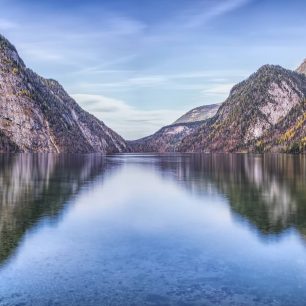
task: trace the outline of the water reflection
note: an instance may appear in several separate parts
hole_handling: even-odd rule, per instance
[[[304,236],[306,232],[306,156],[280,155],[247,155],[231,154],[201,155],[180,155],[172,159],[159,159],[158,164],[164,174],[175,179],[191,192],[204,196],[210,193],[219,193],[225,196],[233,212],[243,217],[260,231],[262,235],[271,234],[279,234],[290,228],[296,228]]]
[[[257,228],[263,236],[280,234],[291,227],[298,230],[302,236],[306,235],[306,156],[274,155],[244,155],[202,154],[164,156],[160,155],[132,156],[119,155],[108,158],[96,155],[35,155],[20,154],[18,155],[0,155],[0,264],[6,260],[14,251],[26,231],[39,220],[46,217],[54,221],[61,213],[64,206],[72,196],[77,195],[81,187],[87,182],[92,182],[99,175],[115,166],[131,163],[157,169],[159,174],[170,179],[174,180],[190,192],[197,194],[205,200],[206,195],[217,193],[224,195],[233,213],[239,216]]]
[[[4,155],[0,157],[0,200],[0,245],[2,266],[0,270],[0,305],[215,305],[303,305],[306,298],[306,249],[300,238],[305,232],[306,161],[304,156],[272,155],[134,155],[103,156],[94,155],[64,156],[44,155]],[[269,243],[271,237],[282,237],[273,243]]]
[[[64,206],[70,198],[78,193],[83,185],[90,182],[105,171],[106,165],[104,157],[92,155],[57,155],[47,154],[41,155],[17,154],[15,155],[0,155],[0,261],[0,265],[8,259],[13,253],[26,231],[32,227],[35,223],[44,218],[50,221],[55,222],[62,212]]]

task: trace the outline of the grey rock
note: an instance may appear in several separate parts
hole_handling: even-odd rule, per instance
[[[197,107],[189,111],[174,122],[174,124],[179,123],[185,123],[192,122],[203,121],[212,117],[216,114],[222,103],[217,104],[205,105],[198,107]]]
[[[279,66],[265,65],[252,75],[246,80],[233,87],[228,98],[222,105],[215,116],[208,120],[198,129],[184,138],[178,148],[179,151],[198,152],[296,152],[305,151],[306,145],[306,117],[305,113],[306,91],[306,76],[283,68]]]
[[[202,123],[202,121],[199,122],[179,123],[163,127],[158,131],[154,134],[147,137],[142,138],[138,140],[130,141],[128,142],[129,146],[133,152],[157,152],[162,153],[169,152],[173,152],[177,151],[179,145],[182,140],[185,137],[189,135],[197,129]]]
[[[306,75],[306,58],[301,65],[296,69],[296,72],[301,73]]]
[[[213,104],[211,105],[206,105],[195,108],[188,112],[182,116],[171,125],[166,126],[162,128],[152,135],[145,137],[141,139],[129,142],[129,145],[132,151],[137,152],[173,152],[177,151],[181,141],[187,136],[195,131],[203,124],[205,120],[210,118],[215,115],[221,104]]]
[[[7,39],[0,35],[0,152],[41,152],[64,153],[87,153],[94,152],[105,153],[124,152],[129,150],[125,140],[109,128],[102,122],[84,110],[71,98],[57,81],[43,78],[27,68],[14,47]]]

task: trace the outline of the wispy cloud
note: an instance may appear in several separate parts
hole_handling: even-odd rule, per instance
[[[121,135],[127,139],[137,139],[151,134],[157,131],[161,127],[173,122],[184,113],[188,109],[180,110],[163,109],[153,110],[142,110],[131,106],[123,101],[99,95],[78,94],[74,94],[73,97],[83,108],[92,113],[98,118],[104,121],[109,126],[115,130]]]
[[[201,92],[204,96],[208,95],[227,96],[235,84],[234,83],[230,83],[226,84],[226,83],[224,84],[217,84],[213,85],[209,88],[201,91]]]
[[[201,26],[207,23],[215,18],[220,17],[233,11],[251,2],[253,0],[223,0],[219,1],[203,1],[202,6],[195,11],[190,11],[186,14],[185,19],[186,21],[184,26],[188,28],[192,28]]]
[[[136,47],[139,40],[146,28],[146,24],[140,21],[122,14],[103,11],[98,19],[96,16],[98,12],[92,13],[93,22],[89,22],[87,15],[74,15],[73,12],[64,15],[44,14],[35,16],[36,18],[27,19],[28,13],[21,14],[16,13],[14,22],[1,17],[4,13],[0,12],[0,28],[14,43],[18,48],[25,61],[31,63],[43,63],[47,65],[49,60],[50,61],[59,65],[63,64],[71,67],[86,69],[93,66],[100,66],[104,68],[120,65],[133,59],[138,51]]]
[[[233,71],[220,71],[216,70],[212,71],[189,71],[172,74],[163,73],[159,74],[148,74],[138,75],[136,71],[120,71],[120,73],[113,70],[109,71],[102,71],[99,72],[105,75],[110,74],[114,74],[120,79],[114,82],[101,82],[97,83],[93,82],[82,82],[77,85],[84,89],[87,89],[91,91],[108,90],[118,90],[136,88],[152,88],[154,87],[159,88],[166,86],[169,90],[169,88],[177,90],[204,90],[204,87],[211,86],[211,89],[207,89],[207,93],[211,93],[213,92],[217,94],[218,92],[223,93],[225,89],[229,86],[228,79],[234,77],[241,78],[247,74],[246,72],[241,70]],[[129,74],[124,79],[120,78],[125,73]],[[92,74],[92,71],[82,72]],[[98,73],[95,69],[93,73]]]
[[[27,55],[36,59],[37,60],[55,62],[59,61],[63,59],[63,57],[59,52],[53,51],[53,52],[47,49],[33,48],[33,46],[26,44],[23,45],[23,50]]]
[[[19,24],[16,23],[6,19],[0,18],[0,29],[1,31],[6,30],[15,29],[19,27]]]
[[[126,80],[114,82],[100,83],[88,83],[84,82],[80,84],[81,87],[91,89],[115,89],[126,88],[147,87],[158,86],[167,81],[167,80],[160,76],[149,76],[145,77],[131,77],[126,79]]]

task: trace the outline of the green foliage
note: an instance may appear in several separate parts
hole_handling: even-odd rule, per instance
[[[300,150],[300,146],[298,142],[295,142],[289,146],[287,150],[288,153],[297,154],[301,152]]]
[[[263,141],[261,140],[260,140],[256,142],[255,147],[255,153],[263,153],[265,150],[265,146]]]
[[[20,90],[17,94],[17,96],[22,97],[20,96],[25,96],[29,98],[32,98],[32,96],[29,90],[25,89]]]
[[[304,142],[303,139],[300,141],[296,141],[291,144],[287,149],[286,152],[289,153],[293,154],[297,154],[305,152],[306,146],[305,140]]]

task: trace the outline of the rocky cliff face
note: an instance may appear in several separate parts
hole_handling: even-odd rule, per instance
[[[237,85],[232,89],[229,97],[222,105],[214,117],[204,122],[202,126],[191,134],[184,138],[178,148],[179,151],[187,151],[196,152],[200,151],[209,152],[228,152],[247,151],[258,152],[271,151],[288,152],[304,151],[306,144],[306,76],[283,68],[278,66],[265,65],[246,80]]]
[[[207,119],[214,116],[221,104],[214,104],[212,105],[207,105],[203,106],[193,109],[185,114],[173,123],[172,125],[166,126],[162,128],[154,134],[144,138],[134,141],[130,141],[129,145],[132,151],[137,152],[173,152],[177,151],[182,139],[189,135],[198,129],[203,123]]]
[[[306,58],[301,65],[296,69],[296,72],[301,73],[306,75]]]
[[[27,68],[19,56],[14,46],[0,34],[0,152],[51,152],[60,153],[64,152],[77,153],[99,152],[104,153],[123,152],[128,150],[125,142],[120,136],[110,129],[102,122],[79,107],[77,103],[68,95],[60,84],[53,80],[43,78]]]
[[[212,117],[216,114],[218,110],[221,105],[221,103],[217,104],[214,104],[201,106],[193,109],[189,111],[174,122],[174,124],[181,123],[195,122],[199,121],[203,121]]]
[[[192,122],[190,123],[180,123],[167,126],[162,128],[154,134],[144,138],[137,140],[128,142],[130,147],[133,152],[157,152],[161,153],[168,152],[173,152],[177,151],[180,143],[183,138],[189,135],[197,129],[203,122]]]

